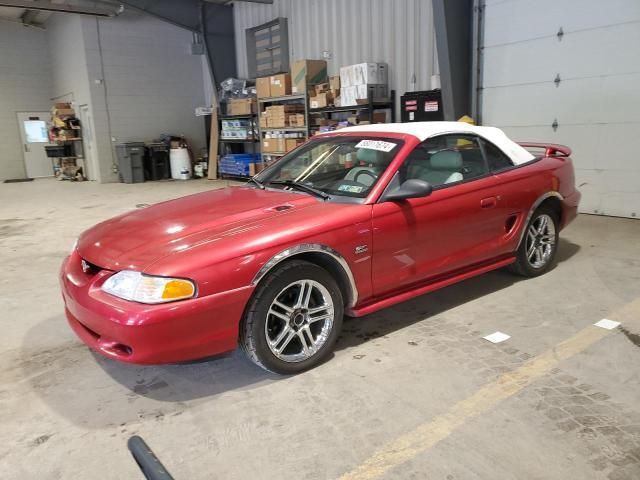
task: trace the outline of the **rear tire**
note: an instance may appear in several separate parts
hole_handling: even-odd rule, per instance
[[[316,366],[328,357],[332,351],[341,329],[344,311],[342,294],[335,280],[326,270],[310,262],[298,260],[291,260],[275,268],[258,286],[248,305],[240,332],[240,344],[251,361],[268,371],[280,374],[296,374]]]
[[[512,272],[527,277],[535,277],[544,274],[554,266],[559,238],[559,221],[557,213],[551,208],[544,206],[537,209],[526,226],[523,239],[517,251],[516,262],[509,267]]]

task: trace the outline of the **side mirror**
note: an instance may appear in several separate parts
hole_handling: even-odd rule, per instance
[[[397,188],[385,194],[382,201],[400,201],[412,198],[419,198],[428,196],[432,193],[433,189],[432,185],[423,180],[417,179],[408,179]]]

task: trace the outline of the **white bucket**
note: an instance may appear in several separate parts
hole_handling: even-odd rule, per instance
[[[181,180],[187,180],[191,178],[192,172],[191,161],[187,148],[172,148],[170,151],[170,161],[171,175],[172,179]]]

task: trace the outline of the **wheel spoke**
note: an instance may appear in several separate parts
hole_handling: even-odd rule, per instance
[[[274,300],[272,307],[273,309],[273,306],[276,306],[284,311],[285,313],[290,314],[293,312],[293,308],[288,306],[277,300]]]
[[[286,322],[290,321],[289,320],[289,316],[286,315],[277,311],[273,310],[273,308],[271,308],[268,313],[270,315],[272,315]]]
[[[312,352],[310,346],[313,347],[313,339],[311,339],[310,345],[307,344],[308,340],[308,339],[305,334],[306,328],[303,328],[297,332],[297,335],[299,339],[302,346],[302,349],[305,355],[305,356],[309,356]],[[309,334],[310,336],[310,331]]]
[[[535,243],[532,242],[527,252],[527,257],[530,261],[531,260],[534,254],[535,252],[536,254],[536,247]]]
[[[540,243],[544,245],[553,245],[555,242],[555,237],[552,235],[543,235],[540,239]]]
[[[537,231],[538,234],[544,234],[546,231],[548,222],[548,218],[546,215],[539,218],[540,222]]]
[[[324,305],[308,309],[307,313],[311,316],[311,315],[328,310],[331,308],[328,304],[322,304]]]
[[[294,330],[287,326],[285,328],[274,342],[272,342],[272,346],[276,352],[281,353],[289,344],[293,338],[297,334]]]
[[[536,254],[537,262],[543,262],[544,256],[544,251],[542,246],[538,246],[536,250]]]
[[[330,319],[333,317],[333,313],[331,312],[320,316],[314,317],[309,317],[309,321],[308,319],[309,324],[315,323],[316,322],[325,320]]]
[[[309,303],[311,294],[313,287],[310,282],[302,281],[300,283],[300,287],[298,297],[295,308],[307,307]]]
[[[528,232],[527,232],[529,237],[532,241],[536,239],[535,238],[538,232],[534,225],[531,225],[528,230]]]

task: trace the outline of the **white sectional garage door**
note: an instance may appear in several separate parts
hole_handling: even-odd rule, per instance
[[[483,124],[501,127],[516,141],[542,141],[565,144],[572,148],[578,184],[583,196],[581,212],[640,218],[640,0],[486,0],[483,49],[481,110]]]

